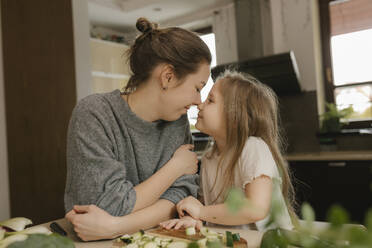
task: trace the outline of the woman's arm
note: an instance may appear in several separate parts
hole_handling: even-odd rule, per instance
[[[132,212],[135,212],[139,210],[149,206],[156,202],[160,197],[176,180],[176,179],[185,174],[193,174],[197,172],[197,159],[196,154],[189,150],[194,146],[190,145],[183,145],[177,149],[171,160],[170,160],[159,170],[153,175],[149,178],[140,184],[134,187],[137,196],[134,208]]]
[[[74,230],[81,239],[85,241],[91,240],[110,239],[117,237],[124,234],[130,234],[136,232],[141,229],[148,229],[157,225],[161,222],[168,219],[174,218],[176,212],[175,205],[169,201],[161,199],[151,206],[125,216],[115,217],[94,205],[84,206],[74,206],[74,209],[69,212],[66,217],[74,226]]]
[[[201,209],[200,218],[205,221],[218,224],[229,225],[240,225],[245,224],[252,223],[256,222],[265,218],[269,212],[271,204],[272,182],[270,178],[266,176],[262,176],[257,178],[250,183],[246,185],[245,190],[245,195],[249,200],[250,204],[239,211],[235,214],[230,212],[225,204],[219,204],[215,205],[205,206]]]

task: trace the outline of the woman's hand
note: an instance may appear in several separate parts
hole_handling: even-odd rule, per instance
[[[195,198],[191,196],[188,197],[180,201],[177,205],[177,210],[180,217],[184,217],[186,213],[195,219],[200,219],[201,215],[202,208],[205,206],[199,201]]]
[[[197,172],[198,168],[198,161],[196,153],[192,152],[191,150],[192,150],[194,146],[190,144],[180,146],[173,155],[172,159],[173,161],[172,165],[174,165],[178,166],[182,175],[187,174],[194,174]]]
[[[75,205],[71,211],[67,213],[65,217],[74,225],[74,229],[78,236],[85,241],[92,240],[109,239],[113,239],[121,234],[115,229],[118,224],[118,217],[115,217],[109,214],[105,211],[94,205],[83,205],[81,206]]]
[[[184,216],[183,218],[179,219],[173,219],[162,222],[159,225],[164,228],[167,229],[175,228],[174,229],[193,227],[197,227],[195,228],[199,230],[203,227],[202,221],[198,220],[195,219],[190,216]]]

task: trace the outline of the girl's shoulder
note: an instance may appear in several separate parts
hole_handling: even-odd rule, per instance
[[[270,152],[271,155],[271,153],[269,147],[265,141],[259,137],[253,136],[249,136],[246,141],[243,150],[243,152],[255,153],[259,152],[260,153],[265,153]]]

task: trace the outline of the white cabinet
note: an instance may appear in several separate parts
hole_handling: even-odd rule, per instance
[[[126,51],[130,48],[123,44],[116,43],[93,38],[91,38],[91,42],[92,74],[92,89],[93,93],[100,93],[107,92],[111,91],[115,89],[122,89],[126,85],[129,78],[129,66],[127,60]]]

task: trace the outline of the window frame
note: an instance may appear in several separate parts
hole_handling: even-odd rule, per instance
[[[336,86],[334,85],[332,60],[331,53],[331,31],[330,14],[330,10],[329,6],[331,2],[335,2],[340,0],[318,0],[319,14],[320,25],[321,47],[323,68],[322,69],[323,79],[323,83],[325,96],[325,100],[330,103],[336,103],[335,98],[334,92],[336,88],[348,87],[353,86],[372,84],[372,81],[362,82],[361,83],[345,84]],[[343,129],[355,129],[372,128],[372,120],[366,120],[364,121],[352,121],[344,125]]]

